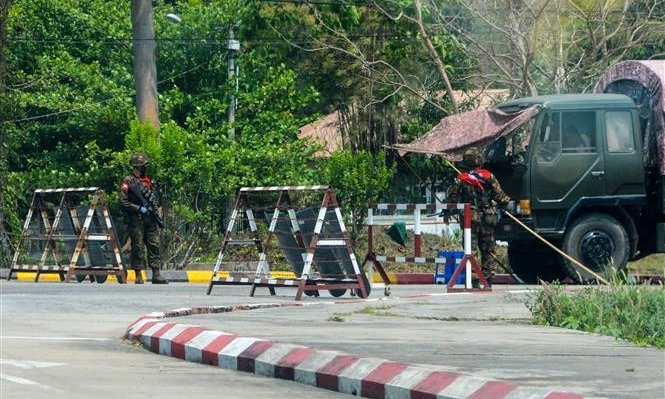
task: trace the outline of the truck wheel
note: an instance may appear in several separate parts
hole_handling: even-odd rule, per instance
[[[614,268],[617,272],[624,272],[630,255],[630,243],[625,228],[614,218],[608,215],[599,213],[593,213],[584,216],[574,222],[567,231],[563,241],[562,250],[569,255],[594,272],[605,278],[609,278]],[[570,277],[579,282],[589,282],[594,280],[594,276],[578,267],[571,261],[564,259],[564,266]]]
[[[508,258],[510,266],[514,273],[527,284],[537,284],[539,280],[550,282],[563,279],[566,275],[561,266],[560,258],[558,254],[541,244],[529,242],[527,243],[510,243],[508,250]]]

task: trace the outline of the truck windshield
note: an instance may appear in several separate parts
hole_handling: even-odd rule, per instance
[[[486,153],[486,162],[492,164],[501,164],[524,165],[527,158],[528,143],[535,124],[536,116],[535,116],[510,133],[496,140],[487,146]]]

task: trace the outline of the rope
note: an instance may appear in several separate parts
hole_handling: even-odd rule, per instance
[[[604,278],[579,262],[546,240],[536,232],[531,229],[508,211],[504,211],[504,213],[535,237],[553,249],[562,256],[592,275],[604,284],[609,285],[609,282]],[[433,154],[441,156],[445,163],[459,174],[461,174],[460,170],[450,161],[440,154]],[[400,158],[422,184],[425,182],[422,179],[410,166],[402,156],[398,153]],[[434,194],[437,199],[442,203],[444,202]],[[500,264],[506,271],[508,270],[504,265]],[[387,146],[386,147],[394,149],[393,147]],[[519,282],[520,279],[516,278]]]
[[[522,227],[541,241],[550,247],[558,253],[598,279],[598,280],[607,285],[611,285],[608,281],[601,276],[582,264],[578,261],[555,246],[541,236],[523,223],[516,217],[507,211],[503,211],[507,215]]]

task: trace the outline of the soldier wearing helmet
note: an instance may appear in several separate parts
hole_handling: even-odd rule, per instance
[[[481,167],[484,163],[485,159],[483,155],[480,151],[475,148],[469,148],[464,152],[462,161],[464,165],[468,168],[477,168]]]
[[[136,275],[135,284],[143,284],[142,270],[144,250],[147,250],[148,258],[148,263],[152,271],[152,284],[168,284],[167,280],[160,275],[160,257],[159,246],[160,242],[158,224],[150,214],[150,210],[154,211],[161,206],[161,200],[156,182],[148,178],[148,167],[151,161],[146,153],[133,153],[130,159],[130,164],[133,168],[132,172],[123,179],[120,189],[119,202],[127,224],[127,228],[131,241],[131,266]]]
[[[473,207],[471,218],[473,238],[477,243],[480,252],[481,266],[483,273],[491,284],[495,272],[496,262],[496,251],[495,230],[498,220],[497,204],[504,207],[511,199],[503,192],[497,179],[492,173],[485,169],[481,169],[485,161],[483,154],[475,148],[470,148],[465,151],[462,158],[462,166],[469,172],[461,173],[453,186],[446,199],[446,203],[470,203]],[[477,279],[474,279],[474,286],[478,286]]]

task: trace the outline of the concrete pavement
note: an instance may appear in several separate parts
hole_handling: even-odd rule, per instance
[[[398,294],[391,299],[362,301],[320,299],[301,302],[280,301],[244,307],[201,307],[151,315],[129,328],[129,335],[142,341],[146,347],[158,353],[185,358],[191,353],[190,360],[258,374],[298,380],[299,373],[314,373],[318,378],[300,378],[301,382],[343,392],[370,397],[411,398],[429,397],[462,398],[576,398],[601,396],[615,398],[665,398],[663,375],[664,352],[656,349],[642,348],[608,337],[562,329],[528,325],[530,315],[524,304],[526,291],[512,287],[506,291],[489,294],[441,294],[439,289],[421,285],[422,294]],[[372,387],[367,393],[362,389],[377,372],[382,379],[380,383],[371,379]],[[194,323],[205,328],[186,326],[179,323]],[[382,371],[387,367],[392,368],[388,376]],[[258,369],[254,369],[254,363],[263,365]],[[304,363],[305,372],[297,367]]]
[[[459,376],[470,379],[467,388],[482,382],[502,391],[491,391],[491,397],[541,397],[552,392],[573,392],[580,396],[662,399],[665,395],[664,370],[665,352],[652,348],[643,348],[608,337],[568,330],[530,325],[523,287],[496,287],[493,294],[465,294],[443,295],[441,286],[393,286],[393,295],[402,299],[378,300],[382,289],[375,289],[369,301],[358,301],[346,296],[338,300],[325,294],[319,298],[307,298],[293,306],[294,289],[278,288],[276,297],[270,297],[265,289],[258,289],[256,298],[247,298],[248,287],[218,286],[209,297],[205,295],[205,285],[172,283],[167,286],[75,283],[37,283],[0,281],[2,336],[0,357],[5,359],[69,364],[26,371],[8,363],[2,365],[3,373],[30,379],[54,389],[50,391],[22,386],[1,378],[3,397],[47,397],[51,398],[88,397],[113,398],[113,386],[107,382],[110,376],[123,394],[133,393],[135,397],[179,397],[186,392],[195,392],[201,398],[218,397],[215,375],[234,386],[223,389],[234,397],[256,398],[254,387],[259,385],[273,396],[298,397],[325,397],[324,392],[315,395],[311,387],[277,379],[269,379],[154,355],[121,343],[118,337],[132,321],[152,312],[181,308],[213,308],[222,311],[226,305],[273,303],[280,306],[253,310],[171,317],[163,321],[179,324],[199,325],[209,330],[255,339],[243,342],[271,342],[270,347],[256,346],[242,356],[243,367],[249,370],[250,360],[259,361],[259,370],[271,370],[270,361],[288,361],[279,355],[303,346],[318,352],[348,354],[354,363],[332,368],[341,372],[337,381],[347,387],[376,386],[386,381],[391,374],[405,366],[422,377],[422,370],[440,372],[428,381],[439,385]],[[150,383],[139,391],[126,391],[127,377],[140,370],[142,380]],[[202,350],[204,341],[183,338],[182,348],[191,343]],[[71,393],[72,380],[81,389],[77,396]],[[334,374],[327,373],[323,380],[328,388]],[[61,374],[63,369],[79,371],[83,375]],[[350,380],[349,376],[361,376],[360,385]],[[381,368],[373,376],[365,367]],[[43,341],[51,336],[60,336],[61,340]],[[460,393],[458,384],[449,386]]]

